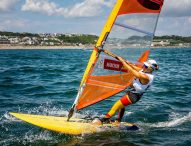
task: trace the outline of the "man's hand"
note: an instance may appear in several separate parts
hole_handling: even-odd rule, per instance
[[[129,65],[133,64],[132,63],[126,60],[121,57],[118,56],[117,59],[123,63],[123,62]]]
[[[99,46],[98,51],[99,53],[104,52],[104,49],[100,47]]]

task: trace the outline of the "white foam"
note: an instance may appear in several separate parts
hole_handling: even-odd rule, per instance
[[[129,116],[130,115],[134,113],[132,112],[130,112],[126,111],[125,114],[125,116]]]
[[[87,117],[87,116],[91,118],[98,117],[98,112],[97,112],[93,110],[89,110],[85,111],[81,113],[74,113],[74,117],[77,118],[82,118]]]
[[[26,143],[30,142],[30,143],[40,140],[50,141],[54,139],[53,138],[50,133],[51,132],[49,132],[45,130],[46,131],[43,131],[37,134],[35,134],[32,132],[30,132],[26,133],[24,137],[23,138],[23,143],[25,143],[28,142]]]
[[[45,115],[58,116],[63,116],[67,117],[68,115],[68,110],[65,109],[60,107],[51,106],[51,103],[47,102],[47,103],[40,105],[40,106],[29,109],[22,109],[22,111],[21,112],[19,107],[18,112],[29,114]],[[98,116],[98,112],[92,110],[88,110],[80,113],[74,113],[73,117],[78,118],[83,118],[88,116],[88,117],[92,118]],[[13,122],[20,122],[22,121],[18,119],[11,115],[7,112],[1,117],[0,118],[0,122],[1,124]],[[28,112],[23,112],[23,111],[27,111]]]
[[[9,145],[11,143],[22,143],[24,145],[28,145],[29,143],[33,143],[37,141],[43,141],[41,140],[48,141],[54,141],[55,143],[57,142],[55,138],[53,137],[49,131],[45,131],[47,130],[41,132],[37,134],[35,133],[31,130],[32,131],[30,131],[26,133],[24,134],[26,135],[20,136],[15,136],[11,135],[10,137],[5,139],[1,141],[0,140],[0,145]]]
[[[169,121],[165,122],[160,122],[156,124],[153,124],[150,126],[155,127],[174,127],[182,124],[186,122],[191,121],[191,112],[189,112],[186,116],[180,117],[176,114],[173,114],[173,119]]]
[[[12,116],[7,112],[0,118],[1,124],[5,123],[9,123],[14,121],[17,122],[21,121],[16,118]]]

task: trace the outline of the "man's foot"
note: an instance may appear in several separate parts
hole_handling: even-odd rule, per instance
[[[107,124],[109,124],[111,122],[110,119],[111,118],[102,117],[104,118],[100,119],[101,122]]]

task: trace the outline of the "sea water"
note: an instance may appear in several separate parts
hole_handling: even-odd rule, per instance
[[[113,132],[99,133],[91,135],[75,136],[70,136],[53,132],[36,127],[21,121],[9,115],[8,112],[18,112],[36,114],[61,116],[66,115],[74,100],[84,71],[92,50],[75,49],[73,50],[68,49],[62,50],[0,50],[0,145],[11,145],[16,146],[29,145],[34,146],[38,145],[45,146],[53,146],[57,145],[61,146],[78,145],[86,146],[93,145],[105,146],[110,145],[120,145],[118,146],[135,145],[177,145],[184,146],[191,145],[191,56],[191,49],[187,48],[168,49],[163,48],[159,49],[152,49],[150,57],[156,59],[159,63],[160,69],[156,74],[156,78],[152,86],[139,102],[126,108],[125,116],[123,120],[135,123],[141,128],[137,131],[121,132]],[[120,98],[120,94],[105,101],[101,102],[78,113],[74,116],[81,117],[89,115],[94,116],[104,115],[110,108],[114,102]]]

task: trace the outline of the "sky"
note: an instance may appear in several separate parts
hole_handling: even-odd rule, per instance
[[[0,0],[0,31],[26,32],[39,33],[73,33],[94,34],[99,35],[105,23],[116,0]],[[165,0],[164,5],[160,17],[157,28],[156,35],[172,35],[191,36],[191,0]]]

